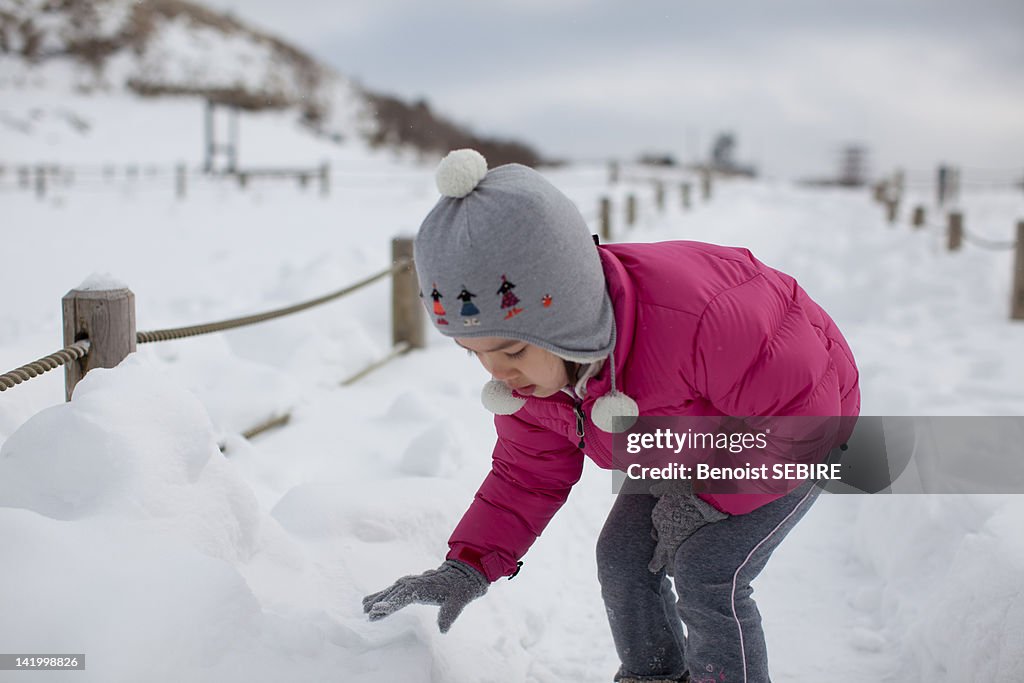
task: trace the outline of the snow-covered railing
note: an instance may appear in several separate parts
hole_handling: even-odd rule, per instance
[[[65,398],[69,401],[77,384],[90,369],[114,367],[135,350],[137,344],[165,341],[233,329],[290,315],[346,296],[390,275],[392,280],[392,348],[385,358],[340,383],[347,385],[393,358],[410,350],[424,347],[425,325],[418,284],[413,266],[411,238],[395,238],[392,242],[392,266],[334,292],[283,308],[221,321],[154,331],[136,332],[134,294],[119,283],[95,283],[87,289],[73,289],[62,299],[65,348],[0,376],[0,391],[4,391],[43,373],[61,366],[65,366]]]

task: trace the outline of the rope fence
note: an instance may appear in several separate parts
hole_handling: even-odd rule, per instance
[[[161,330],[138,332],[136,341],[140,344],[172,340],[224,331],[275,319],[315,307],[345,296],[412,265],[412,259],[403,259],[392,266],[342,289],[310,300],[279,309],[221,321],[190,326]]]
[[[1018,241],[1006,241],[992,240],[975,234],[965,229],[963,231],[963,240],[980,248],[996,251],[1003,251],[1016,249],[1018,246]]]
[[[1015,240],[998,240],[967,230],[963,211],[951,209],[947,214],[947,225],[941,225],[927,219],[925,206],[917,204],[912,211],[911,225],[914,230],[925,229],[940,234],[945,233],[947,249],[951,253],[961,250],[964,243],[988,251],[997,252],[1016,251],[1011,279],[1010,320],[1024,320],[1024,219],[1017,222]],[[892,178],[874,185],[874,200],[885,206],[887,222],[894,227],[898,224],[899,208],[905,183],[903,172],[896,172]],[[940,167],[938,176],[939,180],[937,202],[941,210],[943,203],[959,195],[959,171],[946,167]]]
[[[321,196],[329,196],[331,188],[331,165],[325,161],[316,167],[236,168],[220,171],[192,168],[182,162],[172,165],[89,165],[75,166],[51,164],[9,165],[0,164],[0,189],[12,189],[33,192],[38,199],[43,199],[57,188],[67,189],[72,187],[89,191],[106,191],[127,188],[172,188],[174,196],[180,200],[186,199],[189,187],[198,180],[205,182],[230,181],[245,190],[254,180],[295,181],[301,189],[317,182]]]
[[[4,391],[51,370],[82,358],[88,354],[90,346],[89,340],[82,340],[37,360],[0,375],[0,392]]]
[[[65,341],[70,337],[75,340],[59,351],[0,375],[0,391],[4,391],[61,366],[66,368],[66,397],[69,401],[74,387],[88,371],[96,367],[114,367],[139,344],[161,342],[230,330],[291,315],[342,298],[389,276],[393,283],[393,347],[386,356],[342,383],[348,385],[394,358],[423,345],[423,326],[419,290],[413,267],[411,238],[396,238],[393,242],[393,261],[391,266],[331,293],[285,307],[255,314],[220,321],[160,330],[134,332],[134,296],[129,289],[105,290],[73,290],[63,298]]]

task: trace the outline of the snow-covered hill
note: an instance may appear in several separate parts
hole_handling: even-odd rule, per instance
[[[290,118],[306,135],[334,142],[340,148],[353,144],[407,148],[436,156],[459,145],[481,148],[496,161],[538,162],[538,155],[523,144],[481,138],[433,113],[424,102],[409,104],[355,82],[281,38],[247,26],[242,18],[219,13],[185,0],[67,0],[59,3],[46,0],[0,0],[0,161],[34,163],[64,159],[60,142],[70,135],[89,140],[101,123],[93,105],[115,96],[121,100],[117,107],[103,107],[103,116],[112,118],[117,128],[123,116],[146,119],[145,108],[126,106],[125,93],[137,96],[132,101],[160,99],[199,106],[208,100],[249,112],[278,112]],[[164,125],[198,126],[201,112],[173,120],[144,122],[153,138],[163,137]],[[98,163],[106,152],[102,132],[91,150]],[[344,21],[344,5],[338,6],[339,21]],[[201,149],[198,137],[192,149]]]

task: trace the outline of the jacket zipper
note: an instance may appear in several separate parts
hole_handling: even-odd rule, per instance
[[[573,406],[576,419],[576,434],[579,439],[578,448],[583,449],[585,448],[585,434],[584,430],[585,420],[585,416],[582,410],[582,404],[579,400],[575,401]]]

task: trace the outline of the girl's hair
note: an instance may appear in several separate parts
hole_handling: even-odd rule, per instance
[[[575,385],[579,379],[579,376],[582,365],[575,362],[563,359],[563,361],[569,382],[570,387]]]

